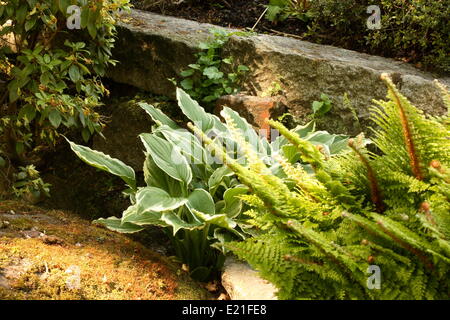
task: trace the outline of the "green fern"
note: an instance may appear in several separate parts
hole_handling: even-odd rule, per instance
[[[376,101],[378,107],[372,109],[372,118],[377,127],[374,131],[373,141],[379,152],[375,153],[366,149],[363,135],[349,141],[349,146],[354,152],[328,158],[323,156],[318,148],[276,122],[268,121],[300,152],[302,161],[311,165],[314,173],[310,174],[279,156],[278,160],[285,173],[295,184],[294,188],[288,186],[287,181],[271,174],[257,158],[257,154],[244,139],[240,140],[249,164],[244,166],[229,158],[226,153],[194,125],[189,126],[200,137],[211,152],[222,159],[252,191],[254,195],[241,197],[252,209],[247,214],[250,218],[247,222],[261,230],[261,234],[242,242],[234,242],[227,245],[237,256],[246,260],[266,278],[277,286],[279,299],[448,299],[450,295],[450,170],[450,136],[448,115],[440,118],[427,117],[402,95],[387,76],[383,75],[388,91],[388,101]],[[377,265],[381,271],[381,289],[370,289],[367,283],[369,266]],[[446,102],[450,101],[447,90],[441,85]]]

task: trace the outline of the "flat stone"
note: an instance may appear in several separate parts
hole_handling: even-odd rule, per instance
[[[322,93],[327,94],[333,103],[333,109],[324,122],[324,128],[334,132],[356,134],[362,129],[368,127],[369,108],[373,105],[372,99],[384,99],[386,95],[386,87],[379,77],[383,73],[389,73],[400,90],[414,105],[430,114],[444,114],[446,110],[439,91],[433,83],[433,79],[439,76],[419,70],[409,64],[381,57],[369,55],[331,46],[316,44],[285,37],[265,35],[232,36],[224,48],[224,56],[232,55],[236,63],[247,65],[250,69],[247,79],[247,91],[261,97],[277,84],[281,86],[290,113],[301,119],[312,112],[311,104],[315,100],[319,100]],[[218,26],[136,10],[132,11],[127,21],[119,23],[118,38],[113,54],[120,63],[108,71],[108,75],[117,82],[129,84],[156,94],[174,97],[175,87],[167,78],[181,78],[180,73],[189,64],[194,62],[198,44],[211,36],[209,30]],[[444,85],[450,86],[450,78],[446,76],[439,79]],[[355,120],[353,114],[357,115],[359,122]]]
[[[229,295],[231,300],[277,300],[276,295],[276,289],[273,284],[259,277],[258,273],[250,267],[247,263],[239,261],[235,258],[230,256],[226,258],[222,275],[222,284]]]

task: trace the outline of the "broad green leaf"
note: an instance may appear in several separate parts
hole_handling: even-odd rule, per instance
[[[206,190],[202,189],[196,189],[189,195],[187,205],[188,209],[192,212],[192,210],[196,210],[206,214],[213,215],[215,214],[215,206],[214,201],[211,195]]]
[[[174,197],[180,197],[183,193],[182,187],[186,188],[184,194],[188,193],[187,192],[187,186],[182,186],[182,184],[177,180],[168,175],[156,165],[151,156],[147,155],[146,159],[144,163],[144,178],[147,186],[151,186],[159,188],[164,190]]]
[[[173,227],[173,235],[174,235],[181,229],[185,229],[189,230],[200,229],[206,226],[202,223],[196,221],[192,223],[189,223],[183,220],[178,216],[172,212],[166,212],[162,214],[162,221],[164,221],[168,225]]]
[[[125,164],[121,161],[103,153],[89,148],[84,146],[78,145],[70,141],[66,138],[71,148],[79,158],[88,164],[97,168],[118,176],[124,180],[132,189],[136,189],[136,184],[135,173],[133,169],[129,166]]]
[[[121,219],[115,217],[111,217],[106,219],[102,218],[99,219],[94,221],[95,224],[99,224],[103,225],[109,229],[117,232],[124,233],[133,233],[138,232],[144,230],[144,227],[139,226],[132,223],[123,223],[122,224]]]
[[[79,68],[75,65],[71,65],[69,69],[69,76],[72,81],[75,82],[79,81],[81,77],[79,70]]]
[[[188,199],[179,197],[174,197],[170,196],[167,192],[161,189],[154,187],[146,187],[139,190],[136,194],[136,205],[139,213],[151,211],[160,212],[164,211],[168,211],[176,209],[182,206],[187,203]]]
[[[209,224],[217,226],[226,229],[240,237],[244,237],[235,229],[237,225],[232,219],[228,218],[228,216],[224,214],[219,214],[211,215],[205,214],[201,212],[194,209],[193,213],[199,220],[203,222],[202,224]]]
[[[223,72],[219,71],[220,70],[216,67],[207,67],[209,68],[205,68],[203,72],[203,75],[207,76],[208,78],[214,80],[221,79],[223,76],[224,75]]]
[[[163,125],[166,125],[173,129],[175,129],[180,128],[179,127],[175,122],[165,115],[162,111],[158,109],[153,106],[146,103],[138,103],[139,106],[143,109],[149,114],[153,121],[158,122],[159,122]]]
[[[210,190],[214,189],[214,188],[218,187],[225,177],[233,176],[234,172],[226,166],[221,166],[214,171],[210,177],[208,181],[208,185]]]
[[[177,180],[182,181],[187,185],[192,181],[192,171],[185,157],[181,153],[178,147],[175,146],[154,134],[148,134],[147,133],[139,135],[148,153],[152,158],[156,165],[168,175]]]
[[[61,123],[62,120],[61,115],[59,111],[55,109],[52,109],[49,114],[49,120],[53,127],[58,128]]]
[[[242,200],[237,197],[241,195],[248,193],[248,187],[242,186],[237,186],[237,187],[226,190],[223,197],[224,197],[225,205],[223,212],[230,218],[234,218],[238,216],[241,212],[242,208]]]
[[[268,153],[267,146],[262,143],[261,139],[251,125],[235,111],[227,107],[224,107],[221,112],[221,116],[230,117],[233,121],[234,125],[240,130],[242,135],[248,143],[254,147],[254,150],[263,155],[267,155]]]
[[[162,213],[160,212],[149,211],[141,212],[138,204],[135,204],[126,209],[123,213],[122,219],[122,223],[126,224],[127,223],[132,223],[139,226],[152,225],[164,227],[168,225],[161,220]]]
[[[189,90],[193,89],[193,80],[189,78],[187,79],[185,79],[180,82],[180,85],[184,88],[182,89]]]
[[[207,158],[206,151],[203,147],[198,138],[188,131],[184,129],[180,129],[176,130],[171,129],[166,126],[161,126],[153,133],[158,132],[163,134],[166,139],[179,148],[182,153],[187,156],[186,158],[191,161],[191,164],[205,164]]]
[[[206,133],[213,128],[217,130],[222,132],[226,132],[227,130],[225,126],[217,117],[205,112],[204,108],[203,108],[185,92],[181,89],[177,87],[177,98],[179,106],[184,114],[193,122]]]

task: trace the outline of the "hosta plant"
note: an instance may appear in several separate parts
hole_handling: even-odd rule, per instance
[[[156,123],[152,129],[152,133],[142,133],[140,138],[145,148],[146,158],[143,168],[146,187],[137,187],[134,170],[117,159],[113,159],[102,153],[70,142],[71,148],[85,162],[122,178],[129,185],[126,193],[130,195],[131,205],[120,218],[113,217],[96,221],[113,230],[128,233],[141,231],[148,225],[163,227],[172,241],[179,259],[188,265],[192,276],[200,280],[205,280],[222,266],[226,250],[223,244],[231,240],[242,240],[258,231],[249,229],[249,225],[241,214],[243,209],[242,202],[237,196],[247,194],[250,190],[237,180],[234,173],[208,153],[196,136],[179,126],[159,110],[145,103],[138,104],[145,110]],[[247,162],[240,148],[244,141],[253,146],[264,160],[281,179],[287,178],[273,157],[277,153],[286,157],[293,163],[299,161],[299,154],[289,146],[285,138],[279,136],[270,144],[265,137],[260,137],[250,125],[234,111],[229,108],[224,108],[221,114],[225,119],[233,119],[233,126],[227,126],[216,116],[209,114],[182,90],[177,89],[177,98],[181,111],[219,144],[223,145],[229,156],[243,163]],[[321,149],[327,156],[340,151],[346,146],[346,136],[329,135],[325,132],[313,132],[314,125],[310,123],[303,127],[299,127],[295,130],[303,137],[321,145]]]
[[[388,90],[388,101],[377,101],[378,107],[372,109],[372,118],[377,126],[374,132],[374,143],[379,152],[373,153],[365,147],[361,136],[347,141],[352,152],[332,157],[327,159],[309,142],[274,121],[270,121],[299,153],[302,160],[310,164],[313,173],[307,173],[302,166],[292,165],[286,157],[280,156],[278,160],[284,171],[295,184],[294,189],[271,171],[250,145],[244,146],[249,164],[243,165],[231,158],[197,126],[189,125],[215,155],[222,159],[237,175],[240,181],[252,190],[252,194],[239,196],[252,208],[245,213],[252,218],[248,222],[266,232],[241,242],[227,243],[226,247],[248,262],[279,288],[278,295],[280,299],[448,299],[450,295],[450,131],[448,116],[439,118],[426,116],[412,105],[396,88],[390,79],[384,75]],[[450,108],[449,92],[444,90],[444,99]]]

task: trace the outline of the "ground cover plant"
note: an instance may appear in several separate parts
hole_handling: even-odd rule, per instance
[[[388,88],[388,101],[378,101],[371,114],[376,126],[373,142],[381,154],[372,153],[364,146],[362,135],[347,142],[353,152],[327,159],[311,144],[275,121],[270,121],[271,125],[280,131],[300,153],[303,160],[312,166],[314,173],[309,175],[301,166],[292,165],[282,155],[278,159],[285,172],[295,183],[295,187],[291,187],[271,172],[250,145],[243,147],[249,163],[246,167],[229,158],[221,147],[205,135],[201,129],[191,124],[190,128],[202,139],[209,149],[224,162],[253,193],[240,197],[252,208],[245,213],[253,218],[249,222],[266,232],[246,241],[225,244],[228,248],[262,272],[262,276],[274,283],[279,289],[278,296],[282,299],[448,299],[450,288],[449,268],[450,264],[450,148],[448,115],[442,118],[427,117],[412,105],[396,88],[386,74],[382,76]],[[373,282],[370,276],[374,269],[381,272],[380,282]],[[442,88],[445,101],[450,110],[450,93]],[[228,125],[233,125],[229,118]]]

